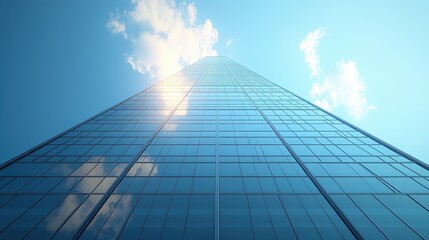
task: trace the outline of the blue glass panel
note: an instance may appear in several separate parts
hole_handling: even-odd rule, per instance
[[[213,178],[194,178],[194,180],[192,188],[192,193],[197,194],[206,194],[210,193],[214,194],[215,186],[215,179]]]
[[[288,216],[287,216],[278,196],[274,195],[265,195],[264,197],[271,220],[271,222],[275,232],[278,239],[284,238],[285,239],[295,239],[297,238],[294,231],[292,227]]]
[[[248,199],[250,214],[251,215],[253,231],[255,239],[277,239],[271,220],[263,195],[256,195],[254,196],[248,196]]]
[[[300,202],[296,196],[283,195],[280,197],[283,206],[290,220],[293,227],[298,238],[307,239],[320,239],[320,236],[312,222],[307,212]]]
[[[350,197],[355,203],[374,224],[390,239],[415,239],[419,238],[417,234],[413,231],[383,205],[372,196],[370,195],[354,195]]]
[[[429,189],[427,188],[415,181],[411,178],[382,178],[386,181],[396,189],[402,193],[429,193]]]
[[[422,238],[427,239],[429,238],[429,228],[426,226],[429,221],[429,212],[409,197],[405,195],[398,195],[394,196],[390,195],[376,195],[377,199],[382,202],[385,206],[421,236]]]
[[[344,195],[331,195],[332,198],[336,204],[346,216],[349,220],[356,228],[361,235],[366,239],[387,239],[386,237],[371,221],[353,202],[350,198]]]
[[[90,212],[99,201],[100,200],[102,196],[100,195],[91,195],[86,198],[86,199],[76,210],[58,231],[54,236],[53,239],[68,239],[73,237],[76,232],[76,231],[82,224],[82,219],[84,219],[88,216]]]
[[[233,196],[229,195],[220,195],[220,227],[219,232],[221,240],[222,239],[228,240],[229,239],[233,240],[238,239],[253,239],[253,233],[249,208],[246,196],[240,195]]]
[[[123,229],[119,238],[124,240],[127,239],[138,239],[141,231],[147,220],[148,214],[155,199],[154,195],[144,195],[140,197],[138,202],[131,213]]]
[[[172,196],[168,195],[157,195],[147,215],[146,223],[142,226],[142,230],[140,234],[140,238],[147,239],[160,239],[162,235],[162,231],[168,212]]]
[[[220,181],[220,192],[221,194],[226,193],[244,193],[244,189],[241,178],[221,178]]]
[[[192,195],[190,200],[188,213],[187,215],[186,228],[185,232],[184,239],[214,239],[214,230],[215,232],[214,223],[214,196],[210,195]]]
[[[128,195],[123,195],[122,197],[113,195],[106,203],[109,207],[108,209],[102,209],[85,231],[81,238],[82,239],[101,239],[116,238],[120,232],[121,228],[120,227],[128,220],[129,214],[133,209],[138,199],[138,196]]]
[[[364,164],[363,166],[367,168],[375,174],[375,175],[380,176],[404,176],[404,174],[400,172],[389,164],[383,163],[385,164],[379,163],[381,164]]]
[[[2,231],[6,228],[14,221],[40,200],[43,196],[37,195],[18,195],[6,204],[0,209],[0,214],[1,218],[0,225],[0,231]]]
[[[189,204],[190,202],[190,197],[186,195],[176,195],[178,196],[173,196],[168,213],[163,230],[162,239],[179,239],[183,238],[185,231],[186,222]]]
[[[28,239],[36,239],[49,238],[53,236],[57,231],[73,213],[85,200],[88,197],[85,195],[68,195],[57,207],[50,212],[48,216],[41,221],[26,237]],[[75,223],[81,223],[81,219]]]

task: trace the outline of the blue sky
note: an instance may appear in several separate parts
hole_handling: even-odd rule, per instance
[[[425,1],[257,1],[208,1],[178,2],[162,0],[100,1],[32,1],[28,2],[12,1],[0,3],[0,21],[3,27],[0,42],[0,162],[5,161],[86,119],[206,55],[225,55],[304,98],[322,105],[341,117],[425,162],[429,162],[429,126],[428,94],[429,84],[428,58],[429,54],[429,3]]]

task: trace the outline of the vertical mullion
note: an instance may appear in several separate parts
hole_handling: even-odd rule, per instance
[[[219,102],[218,97],[219,99],[218,93],[218,89],[216,85],[216,145],[215,150],[216,148],[215,167],[215,218],[215,240],[219,240],[219,211],[219,197],[220,199],[219,192],[219,180],[220,182],[219,175]]]

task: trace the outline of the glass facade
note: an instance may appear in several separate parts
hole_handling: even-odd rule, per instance
[[[324,111],[225,57],[207,57],[165,80],[122,102],[1,166],[0,175],[0,239],[239,239],[429,239],[429,171],[426,165],[363,131]]]

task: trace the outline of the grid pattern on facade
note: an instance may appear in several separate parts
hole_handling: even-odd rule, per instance
[[[375,239],[429,239],[429,172],[424,165],[298,97],[225,57],[206,57],[171,77],[109,109],[9,163],[0,170],[0,238],[17,239],[53,238],[110,239],[350,239],[356,238]]]

